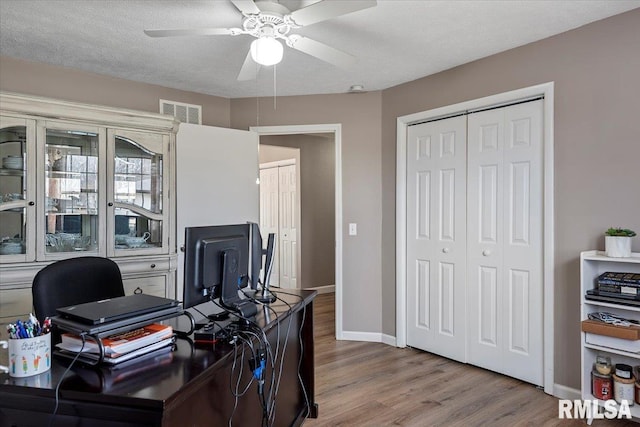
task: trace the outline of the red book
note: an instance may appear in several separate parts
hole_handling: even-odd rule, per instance
[[[101,339],[104,349],[105,355],[120,355],[128,353],[171,337],[173,334],[172,326],[154,323],[149,325],[129,331],[112,335]],[[99,348],[97,343],[90,338],[86,340],[83,348],[82,337],[71,333],[64,333],[62,336],[62,341],[58,346],[59,348],[70,351],[77,352],[99,353]]]

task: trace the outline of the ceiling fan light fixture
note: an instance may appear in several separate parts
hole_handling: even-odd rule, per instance
[[[261,65],[268,66],[278,64],[283,59],[283,46],[279,41],[272,37],[260,37],[252,42],[250,49],[252,59],[257,63]]]

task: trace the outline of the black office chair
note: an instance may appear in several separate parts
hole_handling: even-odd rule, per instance
[[[76,257],[55,262],[45,267],[36,274],[33,281],[32,290],[33,304],[36,318],[42,323],[46,317],[56,316],[56,308],[88,302],[123,296],[125,295],[120,269],[116,263],[108,258],[96,257]]]

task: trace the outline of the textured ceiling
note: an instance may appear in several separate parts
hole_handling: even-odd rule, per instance
[[[257,79],[244,82],[236,80],[252,38],[246,35],[149,38],[142,29],[229,27],[239,27],[243,16],[228,0],[192,0],[188,1],[144,0],[0,0],[0,54],[185,90],[231,98],[277,95],[294,95],[347,92],[351,85],[363,85],[366,90],[380,90],[515,47],[548,37],[640,6],[640,0],[470,1],[438,1],[378,0],[377,6],[302,28],[296,32],[355,55],[359,61],[351,71],[343,70],[300,52],[285,47],[284,60],[276,67],[262,67]],[[294,10],[316,1],[282,0],[282,4]]]

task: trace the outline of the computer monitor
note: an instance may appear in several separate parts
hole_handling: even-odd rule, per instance
[[[199,305],[223,296],[223,277],[225,262],[233,261],[236,265],[234,271],[229,270],[234,276],[232,289],[226,289],[225,298],[231,296],[231,290],[237,296],[237,289],[247,286],[248,282],[250,228],[250,224],[237,224],[233,225],[225,225],[190,227],[185,228],[183,303],[185,309]],[[229,274],[225,277],[229,280]]]
[[[259,278],[262,265],[263,252],[262,243],[263,245],[262,238],[258,223],[249,222],[250,230],[250,274],[249,281],[251,289],[255,291],[258,290]]]
[[[269,282],[274,260],[275,242],[275,233],[268,233],[267,248],[261,252],[265,254],[265,262],[263,272],[264,271],[261,289],[257,290],[254,295],[254,299],[263,303],[273,303],[277,298],[277,296],[269,290]]]

